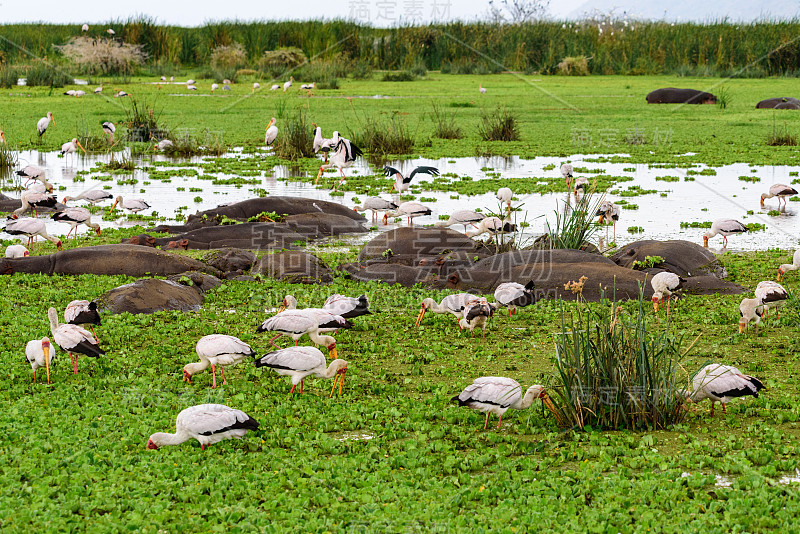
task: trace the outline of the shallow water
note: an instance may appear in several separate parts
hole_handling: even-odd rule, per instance
[[[703,229],[680,229],[680,222],[711,221],[721,218],[735,218],[745,223],[758,222],[767,225],[766,231],[731,237],[729,243],[730,250],[759,250],[776,247],[793,248],[798,243],[797,203],[789,202],[787,212],[775,217],[766,215],[769,210],[777,208],[777,199],[768,199],[763,210],[759,205],[760,194],[776,183],[788,184],[798,178],[789,174],[800,172],[799,166],[753,166],[738,164],[715,167],[715,176],[693,175],[694,181],[686,181],[687,168],[651,168],[647,164],[603,163],[588,161],[601,155],[574,155],[570,159],[546,157],[525,160],[515,157],[432,159],[403,160],[387,163],[406,173],[420,165],[435,166],[442,172],[482,179],[495,172],[506,179],[508,187],[514,190],[514,179],[524,177],[560,177],[559,165],[568,160],[576,167],[605,170],[607,176],[633,178],[628,182],[620,182],[614,189],[623,191],[634,185],[657,193],[628,197],[608,194],[607,199],[614,201],[622,199],[639,207],[635,210],[622,210],[616,229],[616,242],[620,245],[641,239],[685,239],[702,244]],[[175,176],[168,182],[153,179],[147,184],[149,174],[139,169],[130,174],[113,175],[112,182],[92,180],[93,173],[87,176],[85,182],[75,182],[78,171],[89,171],[97,161],[108,161],[109,155],[59,158],[57,153],[26,151],[19,154],[20,167],[31,163],[47,168],[48,180],[56,185],[59,201],[65,196],[74,196],[87,189],[109,186],[111,194],[145,199],[153,208],[143,214],[154,212],[172,221],[181,207],[184,215],[253,197],[255,188],[266,190],[271,195],[297,196],[339,202],[353,208],[353,197],[364,200],[365,196],[347,192],[344,197],[330,195],[330,188],[281,179],[298,175],[297,171],[284,166],[275,166],[272,173],[263,173],[257,185],[216,185],[195,176]],[[515,213],[516,221],[527,221],[531,226],[524,229],[523,240],[537,236],[545,231],[547,221],[554,222],[554,211],[572,199],[572,194],[554,193],[518,195],[513,205],[522,205],[522,211]],[[415,219],[415,225],[429,225],[439,220],[438,216],[460,209],[479,209],[497,212],[501,208],[493,193],[469,196],[448,192],[424,192],[416,197],[436,198],[436,202],[426,202],[434,214]],[[370,174],[377,172],[363,158],[345,173]],[[142,224],[121,217],[115,221],[101,221],[102,227]],[[47,229],[55,235],[65,235],[69,226],[51,221]],[[134,159],[138,167],[153,161],[170,161],[166,157],[157,155]],[[400,223],[378,224],[380,231],[407,224],[404,218]],[[267,154],[247,155],[235,150],[228,157],[271,157]],[[722,239],[718,237],[711,239],[712,250],[720,250]],[[329,186],[335,182],[333,175],[327,173],[321,182]],[[678,182],[657,181],[655,177],[678,176]],[[754,183],[739,180],[739,176],[758,177],[762,181]],[[414,182],[429,182],[433,177],[417,174]],[[132,178],[137,180],[137,184],[118,184],[117,179]],[[630,234],[627,227],[642,226],[644,233]],[[347,241],[364,242],[375,233],[371,233]],[[386,199],[393,180],[386,178]],[[235,175],[214,173],[217,178],[231,178]],[[700,171],[708,167],[698,164],[692,171]],[[596,237],[605,237],[605,230],[600,230]],[[194,158],[186,161],[199,163],[201,158]],[[590,180],[597,174],[585,174]]]

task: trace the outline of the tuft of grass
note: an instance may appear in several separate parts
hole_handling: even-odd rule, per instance
[[[25,77],[27,86],[63,87],[65,85],[69,85],[74,83],[74,78],[55,66],[45,63],[42,61],[37,61],[33,66],[28,68]]]
[[[127,99],[128,106],[125,109],[126,119],[128,131],[128,140],[135,142],[149,142],[152,140],[161,140],[168,137],[168,132],[159,125],[161,110],[156,108],[156,98],[150,101],[145,98],[141,99],[130,95]]]
[[[392,72],[386,72],[383,76],[382,80],[386,82],[402,82],[413,81],[417,78],[411,71],[405,70],[404,71]]]
[[[463,133],[460,127],[455,124],[456,116],[455,112],[448,113],[437,103],[433,101],[432,106],[431,117],[434,124],[434,136],[441,139],[459,139],[463,138]]]
[[[414,147],[414,138],[404,121],[400,120],[396,114],[388,119],[382,119],[374,116],[366,117],[361,125],[361,133],[350,133],[360,148],[373,154],[408,154],[412,152]]]
[[[9,147],[6,143],[0,143],[0,171],[5,171],[16,167],[18,161],[17,152],[13,151]]]
[[[569,76],[586,76],[590,74],[588,62],[591,59],[584,56],[570,56],[563,58],[563,60],[557,64],[558,74]]]
[[[594,187],[591,190],[579,197],[574,206],[562,200],[564,211],[555,210],[555,225],[551,227],[548,220],[547,225],[547,231],[549,238],[549,247],[555,249],[579,249],[590,241],[593,234],[598,230],[592,223],[599,206],[601,199],[593,200]]]
[[[487,141],[516,141],[520,139],[519,132],[518,117],[505,107],[499,107],[492,111],[483,111],[481,117],[481,121],[478,126],[479,135],[482,140]]]
[[[724,110],[731,104],[732,98],[729,92],[727,87],[722,86],[714,93],[717,98],[717,107]]]
[[[18,68],[11,66],[5,66],[0,69],[0,87],[5,88],[9,88],[17,86],[19,78],[21,77],[21,72]]]
[[[768,137],[766,142],[767,146],[797,146],[798,144],[797,136],[791,133],[786,130],[779,132],[774,132]]]
[[[165,155],[173,157],[189,157],[199,155],[221,155],[226,152],[226,148],[222,141],[220,136],[214,134],[206,129],[201,136],[193,136],[188,133],[180,135],[169,135],[168,138],[173,141],[173,145],[166,147],[163,151]]]
[[[305,113],[302,109],[298,109],[297,114],[293,117],[288,117],[282,121],[281,132],[275,143],[275,154],[284,159],[293,160],[314,157],[313,146],[313,131],[311,126],[307,121]]]
[[[614,302],[588,306],[581,302],[580,292],[586,277],[572,285],[578,297],[574,310],[567,310],[567,305],[562,302],[560,331],[555,334],[556,358],[556,372],[553,402],[550,407],[560,427],[565,428],[620,430],[664,429],[682,421],[686,414],[685,397],[677,371],[679,362],[692,347],[682,352],[682,339],[671,333],[669,321],[664,329],[654,329],[651,325],[652,313],[648,313],[642,291],[633,311]]]

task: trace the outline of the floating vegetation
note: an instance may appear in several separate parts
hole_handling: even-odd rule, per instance
[[[656,267],[664,262],[664,258],[660,256],[646,256],[643,261],[634,261],[631,267],[635,270],[643,270]]]
[[[746,227],[748,231],[764,231],[766,230],[766,226],[765,224],[757,223],[749,223],[744,225]]]
[[[626,203],[621,207],[625,210],[638,210],[639,206],[636,204],[630,204]]]
[[[631,226],[627,228],[628,233],[635,234],[645,233],[644,232],[644,228],[640,226]]]
[[[672,182],[676,182],[680,181],[680,177],[672,176],[658,176],[654,178],[657,181]]]
[[[780,216],[782,213],[778,210],[773,209],[768,211],[767,215],[775,217],[776,216]]]
[[[716,170],[711,168],[707,168],[699,171],[697,171],[693,169],[689,169],[686,171],[688,176],[689,175],[693,175],[712,176],[716,176],[717,174]]]
[[[713,222],[709,221],[699,222],[696,221],[692,222],[680,222],[680,228],[699,228],[706,229],[711,228]]]
[[[762,180],[758,177],[756,176],[752,176],[744,175],[738,177],[738,180],[741,181],[752,183],[760,182]]]

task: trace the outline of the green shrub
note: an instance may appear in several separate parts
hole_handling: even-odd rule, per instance
[[[515,115],[505,107],[498,107],[496,110],[489,112],[485,110],[482,112],[481,121],[478,126],[479,135],[482,140],[487,141],[516,141],[520,139],[516,115]]]

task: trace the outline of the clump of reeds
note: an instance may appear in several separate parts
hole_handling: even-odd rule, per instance
[[[392,72],[391,71],[384,73],[382,80],[389,82],[401,82],[412,81],[416,79],[416,76],[412,72],[407,70]]]
[[[0,170],[5,170],[15,168],[17,164],[18,160],[16,152],[10,149],[8,145],[5,143],[0,142]]]
[[[56,66],[39,61],[37,61],[34,65],[27,69],[25,76],[27,86],[38,86],[61,87],[74,83],[74,78]]]
[[[588,63],[589,59],[592,59],[584,56],[569,56],[562,59],[562,61],[557,64],[558,74],[570,76],[586,76],[590,74]]]
[[[573,204],[564,200],[562,209],[555,209],[555,222],[553,226],[547,221],[548,247],[555,249],[580,249],[588,243],[598,228],[593,223],[593,219],[598,209],[601,199],[593,200],[594,187],[587,192],[579,195]]]
[[[310,158],[314,157],[313,146],[314,131],[308,122],[305,114],[302,109],[298,109],[297,114],[293,117],[287,117],[281,122],[280,129],[280,133],[275,142],[275,152],[279,157],[290,160],[294,160],[302,158]]]
[[[259,62],[259,70],[270,76],[280,76],[289,71],[307,62],[307,58],[304,52],[300,48],[294,47],[282,47],[274,50],[268,50],[264,52]]]
[[[455,124],[455,120],[456,116],[455,112],[448,112],[442,109],[440,105],[433,101],[432,106],[431,116],[434,126],[434,136],[441,139],[459,139],[463,138],[463,133],[460,127]]]
[[[10,66],[3,66],[0,70],[0,87],[5,88],[9,88],[17,86],[19,78],[21,77],[21,72],[18,68]]]
[[[165,147],[162,151],[165,155],[172,157],[188,157],[202,155],[221,155],[226,152],[226,148],[220,136],[215,134],[206,128],[200,135],[194,136],[187,132],[177,134],[169,133],[166,138],[172,141],[172,144]]]
[[[361,131],[351,134],[357,146],[363,150],[367,151],[374,155],[397,154],[408,154],[413,151],[414,139],[404,121],[394,115],[390,118],[386,119],[375,116],[366,117],[360,125]]]
[[[161,111],[156,109],[156,100],[141,99],[130,95],[127,99],[128,105],[125,109],[129,140],[135,142],[149,142],[153,140],[160,140],[166,138],[165,131],[160,125],[159,122]]]
[[[567,284],[565,289],[574,291],[577,299],[574,311],[562,304],[560,332],[555,335],[556,354],[554,386],[550,388],[552,403],[548,406],[561,428],[618,430],[663,429],[680,422],[686,415],[685,403],[686,397],[677,371],[679,362],[691,348],[681,352],[682,340],[672,333],[667,322],[667,328],[656,330],[651,327],[652,316],[641,293],[635,309],[629,312],[615,301],[588,306],[582,300],[581,295],[586,278]]]
[[[484,110],[481,117],[481,121],[478,125],[478,133],[482,140],[487,141],[516,141],[520,139],[517,117],[505,107],[499,107],[492,111],[488,111]]]

